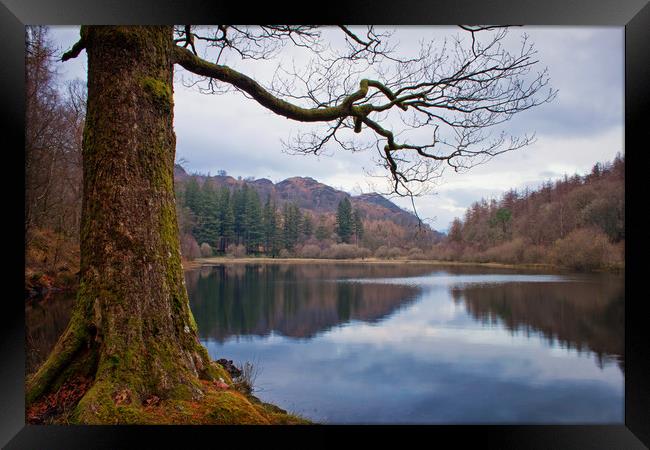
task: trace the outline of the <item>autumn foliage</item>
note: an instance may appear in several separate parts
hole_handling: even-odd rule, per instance
[[[538,190],[508,191],[498,200],[476,202],[467,210],[463,220],[455,219],[444,242],[433,247],[432,255],[435,259],[516,264],[527,263],[548,263],[579,270],[590,270],[623,266],[624,259],[625,225],[624,156],[618,155],[611,163],[595,165],[590,173],[584,176],[565,177],[554,182],[546,181]]]

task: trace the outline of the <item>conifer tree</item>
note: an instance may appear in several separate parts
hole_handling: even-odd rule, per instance
[[[258,192],[254,189],[251,188],[246,191],[245,225],[246,243],[247,251],[255,253],[259,251],[259,246],[262,244],[264,236],[264,232],[262,220],[262,212]]]
[[[199,191],[198,206],[199,229],[196,235],[197,242],[203,243],[207,243],[211,246],[215,246],[218,241],[220,228],[219,217],[219,213],[218,196],[212,184],[206,180]]]
[[[355,237],[355,242],[358,244],[363,237],[364,231],[363,222],[359,210],[355,209],[352,216],[353,233]]]
[[[349,243],[353,232],[353,228],[352,209],[350,201],[348,197],[344,197],[339,203],[336,216],[336,232],[342,242]]]
[[[265,203],[263,214],[264,249],[267,254],[273,255],[273,250],[277,237],[277,221],[275,204],[272,202],[270,194],[269,194]]]
[[[234,236],[234,217],[230,190],[225,186],[220,189],[219,196],[219,207],[220,229],[220,240],[219,251],[224,251],[232,240]]]

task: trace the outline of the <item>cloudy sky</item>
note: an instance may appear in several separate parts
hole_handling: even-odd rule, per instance
[[[507,125],[513,134],[535,132],[536,142],[518,151],[505,153],[464,173],[445,172],[433,189],[433,193],[416,199],[417,212],[435,229],[446,231],[454,217],[461,217],[471,203],[482,198],[497,198],[509,188],[537,187],[542,181],[576,173],[584,174],[597,162],[611,161],[618,152],[624,153],[624,27],[524,27],[511,30],[508,39],[514,43],[524,31],[535,45],[540,66],[549,68],[551,86],[559,91],[556,100],[516,115]],[[283,151],[282,142],[304,129],[305,125],[278,116],[237,92],[220,95],[206,95],[186,86],[189,74],[179,67],[175,77],[175,130],[177,138],[177,160],[184,159],[186,170],[214,174],[221,169],[233,176],[268,178],[275,182],[294,176],[307,176],[354,194],[370,191],[377,181],[367,173],[378,173],[375,151],[351,153],[332,146],[321,156],[295,156]],[[457,28],[425,27],[396,27],[393,38],[400,54],[418,51],[420,41],[461,33]],[[270,81],[277,65],[303,62],[296,51],[289,49],[273,60],[261,63],[234,63],[239,70],[264,83]],[[61,82],[77,78],[84,79],[87,66],[86,56],[83,52],[78,58],[58,65]],[[56,45],[64,52],[78,40],[78,27],[52,27],[51,35]],[[411,208],[409,199],[394,198],[394,202],[407,209]]]

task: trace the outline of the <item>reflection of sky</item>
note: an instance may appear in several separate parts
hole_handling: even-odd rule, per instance
[[[438,286],[448,286],[451,282],[455,285],[474,283],[492,283],[515,282],[551,282],[570,281],[571,279],[565,276],[555,275],[530,275],[508,274],[488,274],[466,275],[460,276],[453,274],[448,274],[443,272],[427,276],[396,278],[375,278],[353,279],[345,279],[349,282],[386,283],[405,285],[416,285],[421,287]]]
[[[606,364],[600,369],[593,353],[564,348],[536,333],[511,333],[498,322],[482,324],[468,315],[463,305],[454,303],[447,287],[464,282],[476,282],[476,276],[445,277],[442,285],[431,283],[423,289],[419,300],[378,323],[354,321],[334,328],[310,340],[296,340],[275,335],[263,338],[231,339],[222,345],[212,341],[206,343],[211,355],[241,361],[254,361],[261,371],[256,381],[261,398],[321,422],[330,423],[589,423],[623,423],[623,375],[617,364]],[[523,281],[520,275],[489,275],[507,281]],[[544,281],[548,276],[527,276],[530,281]]]

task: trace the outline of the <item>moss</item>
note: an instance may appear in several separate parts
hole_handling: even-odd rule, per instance
[[[169,112],[173,107],[173,94],[171,85],[168,83],[149,76],[146,76],[141,81],[141,85],[144,90],[151,98],[155,105]]]
[[[191,387],[187,385],[178,384],[171,390],[169,394],[170,398],[178,400],[192,400],[194,393]]]
[[[116,404],[117,393],[123,391],[113,383],[106,381],[98,381],[86,394],[71,414],[58,418],[56,422],[91,424],[255,424],[311,424],[308,420],[296,415],[288,413],[277,406],[262,402],[253,396],[247,396],[235,391],[217,389],[211,382],[202,382],[201,386],[206,395],[199,400],[171,398],[145,406],[135,396],[123,404]],[[184,389],[185,394],[189,394],[191,389]],[[179,387],[178,392],[184,391]]]
[[[232,391],[224,391],[211,399],[211,411],[207,414],[207,418],[219,424],[268,424],[269,422],[255,407],[240,394]]]
[[[110,394],[111,387],[106,382],[96,381],[92,387],[80,401],[75,409],[72,418],[73,422],[88,424],[114,424],[118,423],[118,419],[116,415],[116,409]]]
[[[234,384],[228,372],[219,364],[215,362],[210,361],[209,365],[205,370],[205,378],[212,380],[216,380],[223,379],[226,384],[230,385]]]

